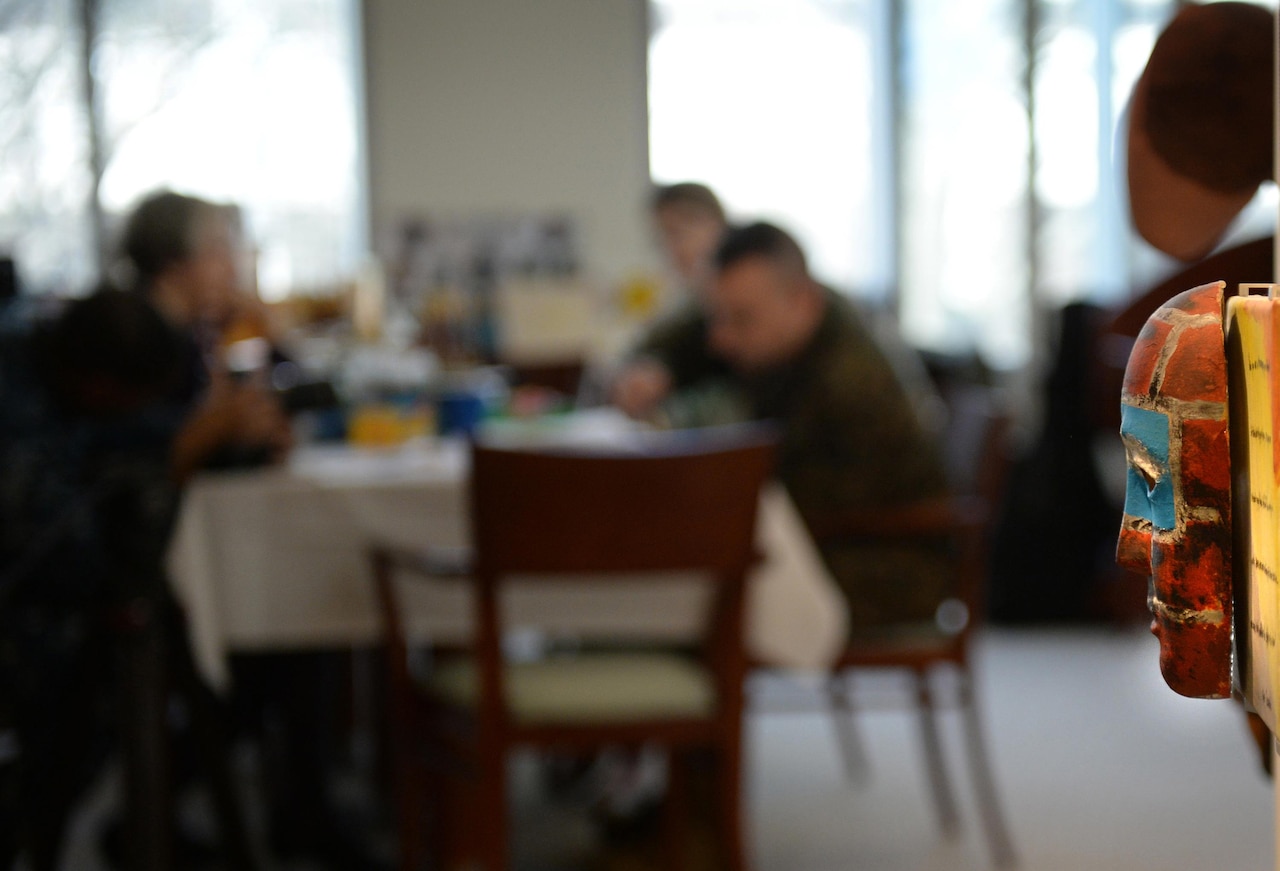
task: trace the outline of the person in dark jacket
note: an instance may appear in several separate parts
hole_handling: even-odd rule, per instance
[[[726,375],[710,375],[668,397],[660,411],[671,425],[684,426],[744,419],[777,421],[783,433],[776,471],[802,516],[811,524],[832,513],[882,508],[944,493],[947,483],[938,444],[921,418],[919,397],[930,390],[926,384],[907,383],[908,369],[897,363],[910,353],[906,346],[885,347],[886,336],[874,334],[851,303],[811,278],[802,249],[787,232],[771,224],[757,223],[729,232],[715,254],[715,279],[704,297],[708,350],[726,364]],[[846,597],[853,627],[908,620],[930,620],[947,592],[948,575],[943,548],[914,543],[820,543],[821,554]]]
[[[50,321],[8,320],[0,334],[0,868],[8,869],[20,854],[35,871],[57,868],[67,817],[100,769],[110,747],[116,719],[113,709],[114,647],[108,618],[113,608],[140,591],[131,588],[160,561],[176,495],[167,470],[171,433],[150,414],[180,377],[181,340],[146,301],[108,287],[70,304]]]

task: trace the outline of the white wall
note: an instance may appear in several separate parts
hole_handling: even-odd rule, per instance
[[[578,219],[583,258],[590,275],[608,283],[618,281],[635,269],[651,265],[653,257],[643,208],[648,187],[645,0],[364,0],[364,19],[371,218],[375,244],[396,221],[409,213],[457,216],[551,210],[567,211]]]

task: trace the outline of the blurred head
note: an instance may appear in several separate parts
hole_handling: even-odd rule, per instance
[[[728,232],[715,255],[715,276],[705,300],[710,347],[738,371],[749,372],[763,370],[790,362],[808,345],[825,312],[826,298],[823,289],[809,276],[804,255],[796,241],[782,229],[767,223],[758,223]]]
[[[1249,203],[1259,185],[1273,175],[1274,53],[1274,13],[1250,2],[1220,2],[1204,4],[1186,3],[1159,36],[1133,93],[1129,109],[1127,152],[1129,194],[1134,225],[1147,241],[1166,253],[1187,261],[1198,259],[1211,251],[1239,212]]]
[[[665,254],[681,279],[691,288],[700,289],[705,286],[710,274],[711,258],[727,227],[724,209],[714,193],[704,185],[687,182],[655,188],[651,201],[651,209]]]
[[[133,268],[136,284],[172,323],[186,327],[201,321],[219,322],[226,317],[242,284],[243,243],[238,209],[170,191],[162,191],[143,198],[127,219],[121,245],[122,253]]]
[[[1169,686],[1182,695],[1213,698],[1230,696],[1232,615],[1230,454],[1227,413],[1227,371],[1223,324],[1224,283],[1218,282],[1178,294],[1152,315],[1137,338],[1126,369],[1122,397],[1122,434],[1128,466],[1127,489],[1116,560],[1126,569],[1148,576],[1152,630],[1161,642],[1161,670]]]
[[[170,324],[143,297],[103,285],[89,296],[71,302],[40,336],[41,367],[60,396],[77,411],[96,416],[127,413],[162,398],[177,381],[184,359],[182,342]]]

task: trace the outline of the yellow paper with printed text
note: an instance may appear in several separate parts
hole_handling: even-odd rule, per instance
[[[1250,706],[1260,714],[1274,732],[1276,725],[1277,678],[1280,674],[1280,635],[1278,602],[1280,598],[1277,579],[1280,574],[1280,507],[1275,416],[1280,406],[1275,400],[1275,367],[1276,331],[1280,324],[1275,309],[1280,302],[1264,296],[1238,296],[1227,301],[1228,369],[1232,377],[1230,403],[1235,524],[1246,524],[1246,538],[1238,528],[1235,541],[1249,543],[1244,552],[1236,551],[1236,582],[1244,581],[1246,590],[1237,592],[1236,645],[1243,693]],[[1243,460],[1247,475],[1238,467]],[[1247,630],[1247,640],[1239,635]]]

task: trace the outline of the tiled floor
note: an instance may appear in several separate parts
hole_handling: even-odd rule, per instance
[[[981,695],[999,784],[1023,871],[1171,871],[1273,868],[1273,812],[1271,784],[1261,773],[1239,708],[1235,703],[1184,700],[1165,689],[1157,671],[1155,640],[1139,629],[990,630],[981,649]],[[929,803],[911,715],[898,710],[868,711],[861,718],[863,740],[873,765],[870,782],[855,787],[845,781],[829,720],[808,706],[815,698],[789,684],[757,686],[757,709],[749,720],[749,815],[755,871],[961,871],[990,868],[986,846],[976,828],[954,715],[946,715],[943,738],[957,783],[964,823],[960,837],[948,841],[940,835]],[[592,830],[575,810],[548,804],[527,788],[516,811],[525,870],[584,867]],[[65,867],[79,871],[100,869],[91,843],[92,817],[82,818]],[[110,802],[109,784],[99,792],[98,808]]]

